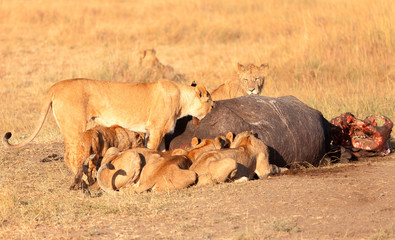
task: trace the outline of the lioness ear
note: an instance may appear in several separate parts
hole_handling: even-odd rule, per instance
[[[234,138],[234,134],[232,132],[228,132],[226,136],[226,138],[231,144],[233,142]]]
[[[89,161],[95,158],[96,157],[96,153],[92,153],[94,154],[91,154],[88,158]]]
[[[201,85],[197,85],[195,88],[196,94],[199,98],[204,97],[202,96],[207,96],[207,91],[205,87]]]
[[[151,52],[153,56],[156,56],[156,50],[154,49],[150,49],[150,53]]]
[[[246,70],[245,69],[245,68],[242,64],[238,63],[237,65],[237,69],[238,73],[240,73]]]
[[[191,141],[191,146],[195,146],[199,144],[199,139],[195,137],[193,137]]]
[[[260,73],[264,75],[267,75],[269,68],[269,66],[266,62],[265,64],[261,64],[261,66],[259,68]]]
[[[226,138],[222,136],[217,136],[216,138],[217,142],[218,140],[221,146],[221,148],[229,147],[230,143],[230,141]]]
[[[250,130],[249,133],[249,137],[252,136],[256,138],[258,138],[258,134],[256,132],[255,134],[253,130]]]

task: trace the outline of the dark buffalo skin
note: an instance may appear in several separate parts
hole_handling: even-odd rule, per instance
[[[192,137],[196,137],[201,139],[208,138],[213,138],[220,135],[224,136],[229,132],[236,134],[240,132],[252,130],[256,135],[260,139],[269,147],[269,155],[270,163],[281,167],[307,163],[316,166],[320,165],[321,161],[330,148],[330,138],[329,134],[330,124],[319,111],[308,106],[293,96],[285,96],[276,98],[260,96],[245,96],[216,102],[216,105],[206,117],[202,119],[197,127],[193,125],[192,121],[187,118],[182,119],[177,123],[175,131],[173,135],[169,135],[166,137],[168,149],[173,149],[187,146],[190,142]]]

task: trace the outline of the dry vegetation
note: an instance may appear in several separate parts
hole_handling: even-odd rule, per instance
[[[395,23],[395,3],[389,0],[372,2],[367,0],[337,1],[310,0],[304,1],[237,1],[230,0],[204,1],[116,1],[53,1],[15,1],[0,2],[1,56],[0,67],[2,114],[0,133],[10,129],[21,137],[29,133],[37,118],[41,97],[51,84],[63,79],[78,77],[123,81],[142,81],[137,68],[138,51],[147,48],[155,48],[161,61],[174,67],[176,71],[184,73],[191,79],[204,84],[211,89],[233,76],[236,63],[270,63],[271,69],[263,94],[268,96],[295,95],[309,105],[322,111],[328,119],[349,110],[360,118],[370,114],[384,114],[394,120],[395,114]],[[59,135],[54,124],[44,129],[45,134],[39,136],[41,141],[51,140]]]
[[[30,134],[38,118],[42,96],[52,84],[63,79],[82,77],[113,81],[147,81],[138,66],[138,50],[154,47],[161,62],[174,66],[176,72],[185,73],[188,78],[205,85],[211,90],[226,80],[235,76],[235,63],[270,63],[270,72],[262,95],[270,96],[293,95],[309,105],[319,110],[329,119],[347,111],[361,118],[373,114],[383,114],[395,121],[395,0],[352,0],[346,1],[314,0],[275,0],[259,1],[215,0],[185,1],[179,0],[157,1],[104,1],[0,0],[0,99],[2,103],[0,110],[0,135],[12,130],[16,141]],[[5,236],[42,238],[47,226],[56,229],[61,225],[67,225],[63,230],[71,234],[78,226],[78,221],[87,221],[92,215],[99,216],[98,223],[117,215],[144,215],[148,209],[152,218],[157,214],[162,216],[165,209],[174,207],[189,195],[201,190],[171,194],[174,199],[162,200],[167,196],[146,194],[115,200],[107,196],[99,198],[87,199],[66,189],[72,176],[61,161],[53,161],[49,172],[41,169],[38,160],[50,154],[55,150],[42,144],[62,142],[60,133],[51,116],[36,140],[37,145],[9,154],[0,149],[0,230]],[[271,219],[265,226],[274,231],[298,231],[298,226],[288,219]],[[233,238],[253,238],[262,233],[263,229],[250,229]],[[394,237],[394,227],[384,226],[377,233]],[[83,237],[98,236],[96,229],[92,226]],[[218,192],[225,186],[218,186],[213,192]],[[213,219],[212,225],[225,219]],[[37,162],[32,167],[29,161]],[[186,225],[180,229],[194,227]]]

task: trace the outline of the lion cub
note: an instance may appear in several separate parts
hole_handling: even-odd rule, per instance
[[[107,150],[107,151],[103,157],[102,164],[96,174],[97,182],[101,189],[111,194],[114,194],[116,190],[123,188],[127,185],[131,185],[136,184],[140,177],[141,170],[144,164],[145,164],[141,158],[139,152],[133,149],[129,149],[121,152],[118,148],[112,147]],[[87,160],[92,158],[93,156],[92,154]],[[147,149],[150,151],[155,152],[155,150]]]
[[[210,150],[218,150],[220,149],[229,147],[230,143],[230,141],[224,137],[222,136],[218,136],[213,139],[200,139],[196,138],[196,137],[192,138],[191,142],[190,147],[186,149],[187,153],[186,155],[192,162],[192,163],[203,153]]]
[[[74,181],[70,188],[71,189],[77,188],[80,182],[83,175],[84,167],[89,169],[85,171],[87,175],[89,185],[92,185],[95,181],[92,175],[93,171],[96,170],[97,165],[100,157],[103,157],[107,150],[111,147],[115,147],[122,151],[131,148],[143,147],[144,141],[144,134],[131,131],[117,125],[114,125],[109,127],[99,126],[94,127],[85,131],[82,138],[82,143],[81,143],[84,148],[83,158],[75,176]],[[87,158],[94,153],[96,155],[90,159],[89,163],[83,163],[82,161]]]
[[[201,154],[192,165],[189,169],[198,173],[198,181],[197,185],[204,185],[228,181],[246,181],[253,178],[255,174],[260,178],[264,178],[271,174],[280,173],[285,170],[269,163],[268,157],[269,157],[267,146],[260,140],[255,137],[252,132],[246,131],[238,134],[234,138],[232,133],[228,133],[226,137],[231,143],[229,149],[224,149],[208,151]]]
[[[137,186],[136,192],[140,193],[146,191],[163,191],[181,189],[186,188],[196,183],[197,175],[194,171],[188,170],[192,163],[185,155],[163,156],[159,154],[153,154],[149,159],[146,165],[142,169],[138,187]]]
[[[237,69],[238,75],[238,79],[230,80],[219,86],[219,87],[212,91],[211,96],[214,102],[215,101],[227,99],[239,97],[247,95],[259,95],[263,87],[265,78],[266,78],[269,67],[269,64],[263,64],[260,66],[256,66],[253,64],[249,64],[245,66],[239,63],[238,62]]]
[[[178,149],[171,152],[159,152],[145,148],[141,148],[131,149],[121,152],[118,149],[110,148],[105,155],[103,159],[103,163],[97,172],[97,180],[100,187],[106,192],[112,194],[116,193],[115,190],[123,189],[129,186],[138,193],[146,191],[159,191],[179,189],[185,188],[195,183],[197,179],[196,173],[187,169],[193,164],[184,154],[187,152]]]

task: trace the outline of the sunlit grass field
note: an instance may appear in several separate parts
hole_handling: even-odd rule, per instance
[[[80,77],[114,81],[145,81],[138,65],[138,51],[154,47],[161,62],[173,66],[177,72],[186,74],[187,78],[203,84],[210,90],[235,76],[236,63],[270,63],[270,72],[265,84],[263,95],[269,96],[294,95],[310,106],[319,110],[329,119],[348,111],[361,118],[374,114],[382,114],[395,119],[395,2],[388,0],[371,1],[365,0],[336,1],[322,0],[292,1],[288,0],[242,1],[231,0],[193,1],[170,0],[166,1],[64,1],[35,0],[27,1],[12,0],[0,2],[0,93],[2,105],[0,109],[0,132],[13,131],[15,140],[29,135],[38,118],[42,96],[53,83],[64,79]],[[36,141],[50,141],[62,139],[51,117]]]

